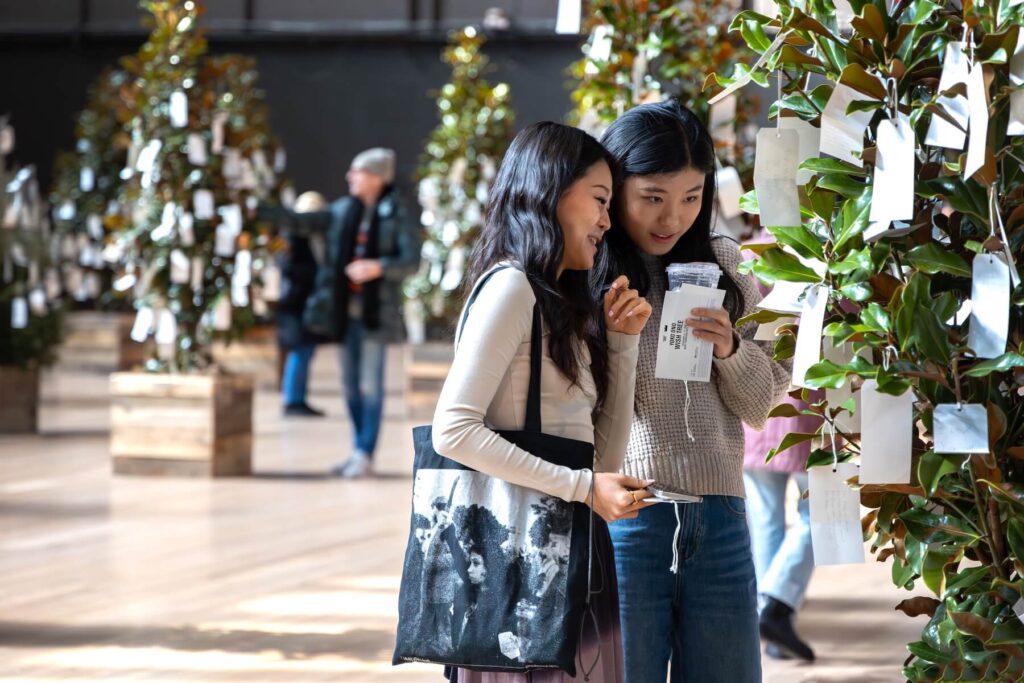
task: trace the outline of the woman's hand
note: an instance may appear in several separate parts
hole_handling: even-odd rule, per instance
[[[588,502],[594,511],[607,522],[623,519],[636,518],[639,510],[658,503],[645,503],[644,500],[649,494],[643,489],[653,483],[653,480],[642,480],[632,477],[615,473],[594,473],[593,499]]]
[[[734,329],[728,313],[723,309],[695,308],[691,310],[691,316],[696,316],[686,320],[686,325],[693,329],[697,338],[711,342],[714,347],[714,356],[721,359],[731,356],[735,350],[735,340]]]
[[[639,296],[637,290],[628,288],[629,282],[625,275],[620,275],[612,284],[605,296],[603,306],[608,318],[607,330],[632,335],[639,335],[652,314],[652,308],[645,298]]]

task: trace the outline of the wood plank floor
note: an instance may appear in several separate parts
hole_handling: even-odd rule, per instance
[[[277,395],[264,391],[256,396],[254,477],[241,479],[205,480],[116,477],[110,475],[106,383],[99,375],[52,374],[45,379],[41,436],[0,437],[0,680],[7,681],[374,681],[441,682],[437,667],[417,665],[390,666],[398,583],[409,510],[410,425],[400,400],[401,366],[397,354],[391,365],[390,396],[380,458],[381,477],[350,483],[325,476],[330,466],[347,455],[348,434],[336,382],[335,353],[324,348],[316,359],[311,402],[330,411],[327,420],[281,420]],[[923,625],[892,610],[903,596],[888,584],[888,567],[871,562],[864,566],[819,569],[798,626],[820,654],[814,667],[765,660],[765,681],[897,681],[908,643]]]

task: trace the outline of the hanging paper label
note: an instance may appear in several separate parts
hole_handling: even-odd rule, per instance
[[[233,286],[246,286],[250,284],[252,280],[252,259],[251,252],[247,250],[241,250],[236,254],[232,278]]]
[[[151,140],[139,153],[136,165],[136,169],[142,173],[149,173],[153,170],[157,156],[161,150],[162,144],[160,140]]]
[[[864,563],[864,549],[860,516],[859,492],[847,485],[847,480],[857,475],[857,467],[851,463],[838,463],[835,473],[830,466],[813,467],[808,472],[808,482],[812,545],[815,566]]]
[[[29,310],[26,298],[19,296],[11,299],[11,327],[14,329],[23,329],[28,326],[29,314]]]
[[[222,331],[230,330],[232,318],[232,307],[230,299],[226,296],[221,296],[216,303],[214,310],[214,315],[213,326],[215,330]]]
[[[744,213],[740,207],[740,200],[744,192],[741,179],[737,170],[732,166],[718,168],[716,172],[717,197],[719,205],[719,214],[726,219],[734,218]]]
[[[581,29],[581,19],[582,11],[581,0],[558,0],[557,8],[556,25],[555,30],[557,34],[579,34]]]
[[[82,167],[80,171],[80,190],[83,192],[92,192],[95,186],[95,173],[91,167]]]
[[[795,386],[805,387],[805,374],[809,368],[820,361],[823,324],[828,298],[828,288],[818,284],[808,289],[802,306],[801,315],[794,356],[792,381]]]
[[[274,171],[279,174],[285,172],[287,161],[287,157],[286,150],[282,147],[275,149]]]
[[[214,251],[217,256],[228,257],[233,256],[236,251],[236,243],[237,233],[229,226],[223,223],[217,226],[215,233],[215,240]]]
[[[243,219],[241,207],[236,204],[232,204],[220,208],[219,211],[223,225],[227,226],[235,236],[241,233],[243,225]]]
[[[170,254],[170,279],[172,283],[179,284],[185,284],[190,282],[191,274],[191,263],[189,257],[182,251],[178,249],[173,249]]]
[[[799,196],[796,183],[797,168],[799,163],[799,137],[795,131],[775,128],[762,128],[757,135],[755,160],[754,181],[759,207],[760,223],[764,226],[796,226],[801,224]]]
[[[184,212],[179,220],[178,227],[178,233],[182,246],[188,247],[193,246],[195,242],[194,223],[193,215],[188,212]]]
[[[913,431],[913,411],[914,393],[908,390],[898,397],[878,392],[876,380],[865,380],[860,391],[862,423],[871,427],[861,430],[861,461],[860,484],[887,484],[910,483],[911,458]]]
[[[174,344],[177,336],[177,323],[174,315],[169,309],[161,309],[158,316],[158,320],[156,328],[155,337],[157,344],[163,345]]]
[[[193,214],[197,220],[208,220],[214,217],[215,213],[214,200],[214,195],[210,190],[204,189],[198,189],[193,194]]]
[[[189,162],[194,165],[201,166],[206,164],[208,160],[205,142],[201,134],[193,133],[188,135],[187,152]]]
[[[940,96],[936,104],[960,125],[954,125],[938,114],[932,113],[929,128],[926,135],[925,144],[932,146],[958,150],[962,150],[965,145],[969,111],[967,98],[960,94],[953,96]],[[943,69],[938,88],[939,92],[945,92],[959,84],[966,84],[969,76],[969,66],[962,42],[950,42],[946,47],[943,65]]]
[[[226,179],[231,180],[238,178],[242,173],[242,159],[240,151],[235,148],[226,148],[223,152],[223,158],[222,171],[223,175]]]
[[[834,419],[837,429],[848,434],[856,434],[861,432],[861,392],[853,390],[852,379],[848,376],[843,385],[836,389],[826,388],[825,395],[830,409],[837,409],[852,399],[853,403],[853,411],[842,410]],[[852,343],[844,343],[834,347],[830,340],[825,340],[823,344],[823,358],[843,367],[853,361]],[[857,355],[870,361],[871,353],[869,349],[862,349]]]
[[[1010,269],[999,254],[984,253],[976,255],[973,260],[971,297],[972,303],[968,344],[978,358],[996,358],[1006,351],[1009,323],[1010,301]]]
[[[261,272],[262,288],[263,297],[268,301],[276,302],[280,299],[281,283],[281,269],[275,264],[270,264]]]
[[[964,169],[964,178],[970,178],[985,165],[989,122],[988,95],[982,65],[979,61],[970,71],[967,84],[969,115],[969,132],[968,151]]]
[[[89,235],[93,240],[98,241],[103,240],[105,235],[104,231],[102,218],[96,214],[90,214],[87,218],[86,224]]]
[[[1024,30],[1019,32],[1018,39],[1014,54],[1010,62],[1010,83],[1017,89],[1010,94],[1010,114],[1007,134],[1013,136],[1024,135]]]
[[[182,128],[188,125],[188,100],[186,94],[182,91],[178,90],[173,92],[170,97],[169,116],[172,127]]]
[[[138,310],[130,335],[131,340],[141,343],[145,341],[148,337],[154,325],[154,312],[150,307],[145,307]]]
[[[28,301],[32,312],[38,316],[44,316],[48,310],[46,292],[41,288],[34,288],[29,294]]]
[[[784,313],[800,314],[803,310],[802,298],[805,291],[813,285],[806,283],[800,283],[778,280],[773,286],[772,290],[757,304],[758,308]]]
[[[877,154],[872,191],[872,197],[869,220],[873,222],[889,222],[897,220],[911,220],[914,216],[914,189],[915,143],[914,132],[907,116],[900,114],[897,122],[887,119],[880,121],[876,132]]]
[[[212,135],[211,152],[218,155],[222,152],[225,140],[225,126],[229,116],[227,112],[220,111],[213,114],[212,125]]]
[[[793,117],[781,117],[778,122],[779,127],[785,130],[793,130],[798,134],[799,142],[798,165],[811,158],[815,158],[819,155],[821,130],[810,123],[799,118]],[[815,174],[810,171],[798,169],[796,179],[797,185],[805,185]]]
[[[821,117],[820,153],[829,155],[858,167],[864,167],[862,158],[864,133],[872,117],[873,112],[859,110],[847,114],[847,108],[854,101],[872,99],[845,85],[837,83]]]
[[[711,375],[713,344],[695,337],[685,321],[691,317],[692,308],[721,308],[726,291],[717,289],[684,284],[677,290],[666,292],[659,328],[659,342],[655,374],[656,378],[704,382],[708,382]]]
[[[191,286],[194,291],[199,291],[202,289],[206,264],[205,260],[201,257],[192,257],[191,282]]]
[[[985,454],[989,453],[988,420],[986,406],[981,404],[940,404],[935,406],[933,416],[934,452],[938,454]]]

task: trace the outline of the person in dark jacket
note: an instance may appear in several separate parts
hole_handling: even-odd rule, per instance
[[[387,148],[372,148],[355,156],[346,177],[350,194],[331,203],[326,211],[302,214],[284,211],[297,233],[321,232],[325,235],[326,251],[324,262],[318,270],[315,285],[302,313],[306,330],[341,342],[342,381],[353,429],[353,451],[351,457],[331,471],[345,478],[369,476],[380,429],[384,395],[384,369],[386,344],[402,338],[401,282],[418,269],[422,239],[420,228],[409,216],[393,184],[395,172],[395,153]]]
[[[311,407],[306,400],[310,364],[317,344],[323,341],[323,337],[314,334],[306,329],[303,323],[303,314],[306,303],[315,286],[318,262],[310,241],[316,237],[289,232],[286,236],[288,248],[278,260],[282,278],[282,288],[276,314],[278,344],[285,358],[281,384],[284,406],[284,416],[321,417],[325,412]],[[322,196],[315,192],[305,192],[296,199],[294,210],[300,214],[323,210],[326,204]]]

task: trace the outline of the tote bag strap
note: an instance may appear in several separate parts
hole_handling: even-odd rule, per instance
[[[523,431],[541,433],[542,427],[540,405],[540,395],[543,341],[542,336],[542,325],[539,307],[535,302],[533,309],[533,315],[531,335],[530,376],[527,396],[526,417]],[[465,306],[459,324],[456,345],[461,338],[461,334],[468,317],[469,312],[486,282],[497,272],[515,266],[509,265],[498,265],[483,275],[474,286]]]

